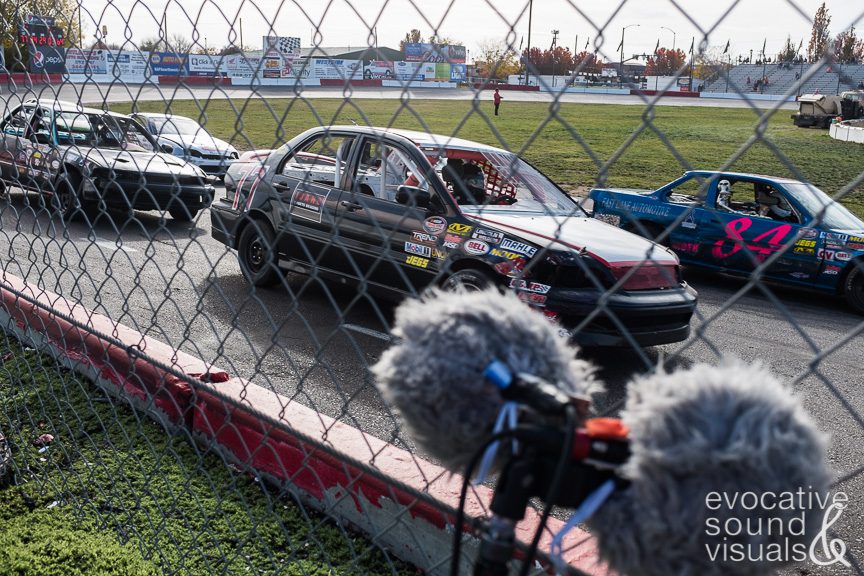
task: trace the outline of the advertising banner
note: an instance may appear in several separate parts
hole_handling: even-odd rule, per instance
[[[465,64],[450,64],[450,82],[466,82],[466,76],[467,68]]]
[[[405,43],[404,50],[405,61],[445,62],[465,64],[466,59],[466,51],[464,46],[452,45],[438,45],[427,43]]]
[[[187,56],[168,52],[152,52],[149,59],[149,63],[151,74],[155,76],[166,75],[180,75],[181,70],[185,70]]]
[[[394,65],[393,62],[377,60],[369,60],[364,64],[363,71],[363,79],[395,79]]]
[[[69,48],[66,52],[66,70],[68,74],[106,74],[108,70],[106,54],[104,50],[82,50],[78,48]],[[142,64],[147,65],[143,55],[141,55]]]
[[[290,55],[297,58],[300,54],[300,37],[267,36],[262,36],[262,43],[264,54],[273,51],[277,52],[282,55]]]
[[[201,76],[212,77],[216,76],[219,72],[220,57],[207,54],[189,54],[187,61],[187,70],[189,76]]]
[[[450,63],[436,63],[436,70],[435,74],[434,79],[438,81],[442,81],[446,82],[450,80],[451,72]]]
[[[282,78],[282,59],[279,57],[269,57],[269,56],[262,59],[262,74],[264,78]]]
[[[361,62],[357,60],[331,59],[321,58],[313,58],[308,65],[304,76],[319,79],[351,79],[362,77],[361,66]]]
[[[230,77],[243,78],[250,78],[254,76],[258,70],[261,59],[260,57],[247,57],[240,54],[232,54],[224,57],[221,67],[221,70],[227,73]]]
[[[30,57],[30,72],[35,73],[62,74],[65,70],[65,49],[54,46],[36,46],[32,45],[29,47]]]

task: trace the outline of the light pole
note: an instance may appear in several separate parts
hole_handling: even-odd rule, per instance
[[[524,57],[525,65],[525,85],[529,85],[530,66],[529,68],[530,60],[532,19],[533,11],[533,0],[529,0],[529,17],[528,28],[527,51],[528,56]]]
[[[677,35],[675,31],[667,27],[663,26],[659,27],[668,31],[670,31],[673,35],[673,44],[672,49],[673,53],[675,51]]]
[[[556,71],[555,67],[556,63],[556,54],[555,50],[557,46],[557,37],[559,34],[559,30],[556,29],[551,31],[553,35],[551,50],[552,62],[552,86],[555,86],[556,75]]]
[[[633,24],[622,27],[622,33],[620,47],[619,45],[620,51],[619,76],[619,88],[623,85],[624,73],[623,64],[624,66],[624,36],[626,28],[635,27],[639,27],[641,24]]]

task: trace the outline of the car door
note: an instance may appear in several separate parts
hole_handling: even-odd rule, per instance
[[[699,227],[700,254],[706,262],[727,271],[748,274],[779,251],[788,246],[782,255],[775,258],[765,272],[766,276],[787,281],[810,282],[818,272],[819,262],[814,254],[817,241],[810,230],[805,228],[805,215],[796,207],[788,217],[780,219],[771,216],[761,210],[756,200],[756,192],[760,187],[771,186],[779,193],[784,193],[779,185],[756,178],[721,176],[711,185],[716,187],[720,181],[728,180],[733,191],[729,211],[716,203],[716,193],[708,196],[714,200]]]
[[[27,173],[27,168],[30,156],[34,147],[30,139],[31,127],[31,122],[36,105],[24,104],[13,111],[4,121],[2,127],[3,142],[0,148],[0,167],[3,179],[16,185],[30,186],[30,180]]]
[[[274,202],[275,220],[279,229],[280,252],[288,254],[292,259],[342,273],[350,259],[341,245],[334,229],[338,204],[348,177],[346,170],[350,164],[355,136],[330,132],[318,133],[299,145],[276,164],[274,175],[269,178]],[[251,199],[255,192],[253,188],[270,168],[269,164],[252,170],[256,173],[242,185],[249,190],[244,197]]]
[[[415,293],[434,280],[444,256],[439,246],[447,227],[447,220],[442,209],[418,206],[412,201],[397,202],[397,192],[402,185],[409,185],[434,194],[438,194],[423,175],[428,172],[420,164],[419,151],[412,151],[401,144],[383,139],[368,137],[359,143],[360,152],[353,172],[350,191],[344,193],[338,207],[337,224],[340,237],[354,258],[352,275],[366,281],[408,293]],[[438,202],[433,202],[433,206],[443,206]]]

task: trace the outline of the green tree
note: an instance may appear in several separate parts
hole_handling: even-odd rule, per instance
[[[480,49],[478,54],[474,59],[476,75],[482,78],[499,79],[505,79],[510,75],[519,73],[519,64],[516,51],[504,41],[487,40],[479,44]]]
[[[856,34],[854,26],[848,30],[844,31],[837,35],[834,44],[834,56],[838,62],[845,63],[856,63],[861,61],[864,56],[864,40],[858,38]]]
[[[679,69],[683,66],[686,59],[686,54],[682,49],[671,50],[664,47],[659,47],[652,56],[647,59],[645,74],[651,76],[671,76],[676,74]]]
[[[831,19],[824,1],[817,11],[814,17],[810,40],[808,44],[807,55],[808,62],[816,62],[828,53],[830,36],[829,27]]]
[[[791,36],[787,36],[787,39],[784,46],[781,51],[777,54],[776,59],[777,62],[791,62],[795,60],[798,54],[798,49],[795,45],[793,41],[791,40]]]

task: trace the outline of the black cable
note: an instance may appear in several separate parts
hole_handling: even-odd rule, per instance
[[[459,504],[456,519],[454,525],[454,533],[450,571],[450,576],[458,576],[459,572],[459,563],[461,551],[462,527],[465,517],[465,513],[464,509],[467,498],[467,493],[473,471],[484,454],[489,445],[498,440],[504,439],[518,435],[521,431],[516,429],[498,432],[489,437],[477,451],[472,455],[466,468],[460,493]]]
[[[533,559],[537,551],[541,537],[553,507],[553,500],[558,493],[567,468],[570,463],[572,446],[575,435],[577,419],[576,408],[568,404],[565,409],[566,418],[565,435],[561,453],[557,462],[555,472],[546,497],[544,511],[530,547],[526,553],[519,576],[527,576]]]

